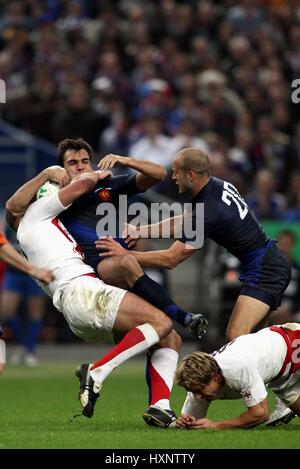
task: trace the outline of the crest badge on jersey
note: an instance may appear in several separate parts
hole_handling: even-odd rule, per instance
[[[98,192],[98,196],[101,201],[105,201],[106,202],[112,199],[112,194],[111,190],[107,189],[103,189]]]

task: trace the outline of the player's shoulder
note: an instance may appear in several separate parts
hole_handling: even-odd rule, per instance
[[[246,343],[247,345],[247,341],[248,335],[251,343],[251,338],[250,334],[242,336],[232,340],[232,341],[225,344],[218,349],[212,352],[212,356],[217,360],[222,359],[227,360],[227,356],[229,360],[233,358],[238,362],[243,361],[246,354],[247,348]]]
[[[37,208],[48,207],[46,206],[52,205],[56,203],[61,203],[59,195],[59,191],[55,191],[57,192],[54,192],[45,197],[35,199],[29,207],[29,209],[32,208],[36,209]]]
[[[222,194],[225,192],[223,191],[228,191],[231,195],[236,196],[240,196],[238,190],[233,183],[226,180],[221,179],[219,178],[213,177],[211,178],[212,184],[212,191],[216,193]]]
[[[210,218],[218,220],[220,216],[223,216],[223,207],[222,198],[224,190],[224,185],[225,181],[214,177],[211,177],[206,187],[202,198],[201,199],[207,206]]]
[[[133,179],[134,180],[135,179],[135,175],[131,174],[122,174],[120,175],[112,176],[112,177],[102,180],[97,183],[96,189],[103,188],[105,188],[113,190],[117,190],[121,188],[127,184]]]
[[[230,379],[231,385],[234,381],[236,383],[240,383],[246,380],[248,376],[252,375],[255,367],[255,364],[247,347],[239,347],[238,343],[231,348],[227,348],[222,352],[214,357],[218,364],[226,381]]]
[[[226,181],[220,179],[215,177],[211,177],[207,186],[207,190],[206,192],[207,198],[218,199],[220,198],[224,189],[224,184],[226,184]]]
[[[61,208],[62,204],[59,198],[59,193],[57,192],[45,197],[41,198],[33,201],[26,211],[23,217],[23,220],[31,220],[31,221],[43,219],[48,213],[49,211],[53,211],[53,209]]]
[[[118,188],[123,186],[127,184],[132,181],[136,181],[135,180],[136,175],[131,173],[125,173],[127,174],[117,175],[107,180],[109,184],[110,180],[111,182],[112,187]]]
[[[53,196],[54,195],[51,196],[37,199],[33,200],[32,202],[27,209],[23,217],[28,217],[32,214],[36,212],[38,210],[43,210],[43,206],[44,207],[49,204],[49,199],[50,197],[52,198]]]
[[[223,188],[224,184],[225,182],[226,184],[226,181],[216,177],[212,176],[210,180],[212,184],[213,187],[216,188]]]

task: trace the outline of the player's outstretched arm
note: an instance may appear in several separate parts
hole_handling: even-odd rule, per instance
[[[39,280],[48,284],[54,279],[52,272],[46,269],[36,267],[27,261],[27,259],[17,252],[13,246],[8,242],[7,243],[0,245],[0,259],[11,266]]]
[[[168,250],[148,251],[144,252],[134,251],[128,251],[125,249],[118,243],[110,237],[99,238],[95,243],[97,248],[106,251],[99,254],[100,257],[112,257],[118,255],[132,255],[137,259],[142,266],[146,267],[161,268],[172,269],[189,257],[194,253],[196,249],[188,248],[186,244],[179,241],[176,241]]]
[[[122,235],[129,247],[135,246],[137,240],[141,238],[158,239],[164,238],[165,239],[169,238],[171,239],[177,237],[177,238],[182,236],[182,230],[184,215],[180,214],[157,223],[148,225],[136,226],[128,224],[124,224],[124,229]]]
[[[248,428],[256,426],[262,424],[268,420],[268,409],[267,398],[258,404],[252,407],[248,408],[248,410],[239,416],[235,418],[221,421],[215,421],[208,419],[204,418],[200,419],[190,422],[189,427],[192,429],[216,429],[239,428]]]
[[[149,161],[145,161],[122,156],[112,154],[108,154],[99,162],[98,167],[103,170],[108,170],[116,165],[120,165],[128,167],[137,171],[136,180],[137,187],[142,191],[144,191],[156,184],[163,181],[167,175],[167,171],[161,166],[155,163]]]
[[[48,180],[57,183],[61,187],[66,186],[69,182],[69,177],[65,169],[59,166],[52,166],[47,168],[42,171],[35,177],[20,187],[6,203],[6,209],[9,214],[13,215],[13,217],[18,218],[23,216],[39,188]]]
[[[60,200],[62,204],[66,207],[72,203],[78,198],[82,195],[89,192],[94,188],[98,181],[110,177],[112,173],[109,171],[93,171],[91,172],[83,173],[78,176],[72,180],[70,184],[62,189],[60,189],[58,194]]]

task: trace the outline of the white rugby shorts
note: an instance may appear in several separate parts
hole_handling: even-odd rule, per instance
[[[64,288],[60,297],[60,309],[74,334],[85,341],[90,342],[100,340],[103,332],[111,332],[122,300],[127,291],[113,286],[108,285],[98,278],[87,276],[81,276],[74,279]]]

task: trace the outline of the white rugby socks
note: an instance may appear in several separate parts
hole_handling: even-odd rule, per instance
[[[101,359],[93,364],[90,370],[91,377],[98,383],[101,384],[104,380],[113,370],[115,368],[128,359],[146,350],[159,341],[159,337],[155,329],[150,324],[146,323],[130,330],[116,346]]]

